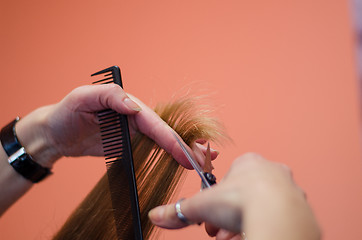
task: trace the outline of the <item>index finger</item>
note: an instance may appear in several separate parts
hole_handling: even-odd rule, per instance
[[[162,148],[173,156],[175,160],[179,162],[182,166],[188,169],[192,169],[192,166],[183,152],[173,134],[174,132],[178,137],[178,134],[166,123],[152,110],[136,98],[132,97],[132,101],[133,100],[142,107],[142,111],[132,116],[134,119],[135,128],[152,139]],[[186,147],[190,153],[194,152],[185,144]]]
[[[182,214],[191,222],[197,223],[200,222],[206,222],[223,229],[225,229],[235,233],[240,233],[241,227],[241,212],[238,206],[231,204],[230,198],[225,197],[225,191],[220,189],[221,184],[203,191],[190,198],[186,199],[181,202]],[[175,206],[175,204],[169,204],[167,205],[159,206],[153,209],[149,213],[149,217],[154,224],[160,227],[169,229],[182,228],[188,226],[177,217]]]
[[[65,101],[72,101],[67,104],[78,111],[89,112],[96,112],[101,110],[110,108],[119,113],[128,115],[131,121],[129,122],[130,126],[130,131],[134,130],[138,130],[149,137],[174,157],[184,168],[192,169],[191,165],[183,153],[181,148],[178,144],[172,133],[173,129],[168,125],[151,109],[139,100],[131,95],[126,93],[121,87],[115,84],[108,84],[104,85],[93,85],[83,86],[73,90],[73,94],[68,95],[65,99]],[[129,97],[136,102],[142,108],[138,110],[130,109],[125,102]],[[190,148],[187,149],[192,153],[193,153]]]

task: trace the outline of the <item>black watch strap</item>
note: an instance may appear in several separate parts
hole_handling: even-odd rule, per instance
[[[20,174],[27,179],[35,183],[36,183],[42,180],[51,173],[50,169],[42,166],[33,160],[31,156],[27,153],[24,148],[20,143],[16,135],[15,125],[19,118],[17,118],[1,129],[0,136],[1,143],[3,147],[9,158],[8,159],[9,164]]]

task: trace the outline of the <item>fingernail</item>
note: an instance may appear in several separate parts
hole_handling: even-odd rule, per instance
[[[212,148],[210,148],[210,151],[216,153],[218,155],[219,155],[219,151]]]
[[[132,100],[129,98],[127,97],[123,100],[125,105],[130,109],[134,111],[137,111],[138,112],[142,110],[140,106]]]
[[[152,222],[157,223],[161,222],[163,218],[165,210],[165,208],[161,206],[155,208],[150,211],[149,211],[148,215]]]

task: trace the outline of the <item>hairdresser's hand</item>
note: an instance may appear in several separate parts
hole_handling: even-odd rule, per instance
[[[182,212],[191,222],[205,222],[207,231],[210,236],[217,236],[216,239],[240,239],[240,233],[244,230],[247,238],[252,240],[277,239],[282,240],[319,239],[320,235],[317,223],[301,189],[294,182],[290,171],[286,166],[276,163],[270,162],[255,154],[246,154],[235,160],[225,178],[217,185],[199,193],[193,197],[182,201],[181,206]],[[154,224],[166,228],[180,228],[188,226],[177,218],[174,204],[158,207],[150,211],[149,215]]]
[[[81,156],[85,155],[102,156],[103,154],[99,125],[97,119],[96,112],[106,109],[112,109],[118,112],[129,116],[129,125],[131,134],[136,131],[140,131],[151,138],[174,157],[180,164],[190,169],[191,167],[174,137],[169,126],[165,123],[149,108],[136,98],[129,96],[117,85],[92,85],[80,87],[74,90],[63,99],[59,103],[39,108],[22,118],[16,125],[16,132],[19,140],[26,150],[33,158],[36,162],[45,167],[51,168],[56,161],[63,156]],[[0,216],[19,198],[32,186],[32,183],[21,176],[8,164],[6,152],[0,146]],[[217,157],[217,152],[212,151],[212,158]],[[207,151],[200,144],[199,146],[202,150]]]
[[[156,113],[133,96],[127,94],[118,85],[112,84],[106,85],[94,85],[84,86],[77,88],[67,95],[63,100],[56,104],[38,109],[23,119],[18,122],[17,127],[20,136],[24,142],[33,130],[33,140],[35,135],[41,135],[42,141],[46,143],[47,147],[43,147],[44,151],[36,159],[42,164],[46,166],[51,166],[60,156],[81,156],[85,155],[102,156],[103,154],[98,122],[96,112],[101,110],[110,108],[118,112],[129,116],[129,123],[131,135],[136,131],[140,131],[151,138],[174,157],[180,164],[190,169],[191,167],[174,138],[171,132],[171,128],[163,121],[159,117]],[[218,153],[212,152],[212,158],[216,157]],[[36,121],[38,124],[31,124],[31,121]],[[27,126],[38,126],[34,129]],[[32,137],[28,137],[30,142]]]

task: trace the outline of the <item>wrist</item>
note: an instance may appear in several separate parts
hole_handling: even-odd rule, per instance
[[[33,160],[39,164],[44,167],[51,168],[56,160],[60,158],[60,155],[48,137],[47,126],[47,107],[42,107],[32,112],[23,118],[18,121],[15,126],[17,136],[21,144],[26,150],[27,153],[32,156]]]

